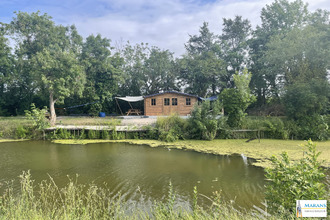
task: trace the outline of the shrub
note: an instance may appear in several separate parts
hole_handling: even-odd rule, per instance
[[[125,138],[125,134],[122,132],[118,132],[116,131],[116,127],[114,127],[110,135],[110,139],[113,140],[118,140],[123,139]]]
[[[174,114],[168,117],[161,117],[157,118],[156,125],[156,129],[158,129],[158,139],[162,141],[171,142],[175,141],[179,139],[183,139],[184,135],[184,131],[186,126],[186,122],[185,119],[180,118],[180,116],[176,114]]]
[[[286,212],[294,212],[295,208],[296,200],[316,200],[325,199],[326,193],[325,186],[323,182],[325,178],[324,170],[320,167],[321,163],[317,160],[321,152],[316,152],[316,145],[310,140],[306,143],[307,151],[304,158],[297,162],[291,163],[287,153],[283,152],[280,160],[274,156],[271,159],[273,167],[266,169],[266,177],[268,181],[265,194],[269,206],[269,210],[274,213],[279,212],[283,213]]]
[[[235,88],[225,89],[220,95],[225,111],[228,113],[228,118],[227,122],[230,127],[241,127],[242,121],[245,116],[245,112],[248,106],[255,101],[256,97],[251,94],[251,92],[249,88],[249,84],[251,80],[251,73],[248,72],[245,68],[241,74],[237,73],[233,75],[234,80],[235,84]]]
[[[307,116],[295,122],[298,126],[298,128],[296,136],[300,139],[305,139],[310,138],[314,140],[325,140],[329,139],[330,135],[329,134],[329,125],[326,120],[326,117],[321,115],[315,115],[311,116]]]
[[[265,134],[268,138],[279,139],[288,139],[289,135],[288,131],[286,128],[284,123],[281,119],[277,118],[273,118],[264,121],[264,126],[266,130],[265,129]]]
[[[192,114],[188,121],[187,132],[190,138],[194,139],[213,140],[217,134],[218,126],[217,116],[218,116],[220,111],[219,108],[219,103],[215,101],[212,105],[209,101],[205,101],[207,102],[203,102],[200,106],[195,106],[195,107],[192,112]]]
[[[18,125],[18,126],[15,131],[15,137],[19,139],[22,139],[26,138],[29,132],[29,130],[23,126],[22,125]]]
[[[142,127],[148,131],[146,133],[142,133],[142,138],[147,139],[158,139],[159,137],[157,129],[149,125]]]
[[[99,139],[100,137],[100,132],[98,131],[93,130],[89,130],[88,133],[88,139]]]
[[[29,119],[33,121],[33,126],[37,129],[42,130],[48,127],[49,126],[49,122],[47,118],[46,120],[47,107],[45,107],[42,109],[40,109],[36,108],[34,103],[32,103],[31,106],[31,111],[27,110],[25,110],[25,114],[27,117]]]
[[[57,129],[55,139],[71,139],[72,137],[71,132],[65,129],[59,128],[61,129]]]
[[[101,137],[102,135],[102,139],[108,140],[110,137],[109,131],[105,130],[102,130]]]

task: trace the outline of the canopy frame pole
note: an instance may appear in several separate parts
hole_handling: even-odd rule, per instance
[[[115,98],[117,104],[121,113],[122,116],[123,114],[123,113],[117,100],[117,98]]]
[[[131,106],[130,102],[127,103],[130,105],[131,109],[133,109],[132,104]]]

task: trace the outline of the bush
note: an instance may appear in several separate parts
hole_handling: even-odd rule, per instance
[[[296,121],[296,123],[298,126],[297,132],[296,136],[300,139],[305,139],[310,138],[314,140],[325,140],[329,139],[330,135],[329,125],[326,120],[326,116],[318,115],[314,115],[312,116],[307,116],[300,120]]]
[[[279,139],[288,139],[289,135],[288,131],[285,127],[285,125],[283,121],[281,119],[277,118],[272,118],[272,120],[265,120],[264,124],[265,130],[265,134],[268,138]]]
[[[102,130],[101,137],[102,135],[102,139],[108,140],[110,137],[109,131],[105,130]]]
[[[47,118],[46,119],[47,107],[45,107],[42,109],[40,109],[36,108],[34,103],[32,103],[31,106],[31,111],[27,110],[25,110],[25,114],[27,117],[29,119],[33,121],[33,125],[36,129],[41,130],[42,130],[48,127],[49,126],[49,122]]]
[[[316,152],[316,146],[310,139],[306,145],[308,150],[305,154],[305,157],[298,162],[291,163],[287,153],[283,152],[281,155],[281,159],[277,159],[274,155],[271,159],[273,167],[266,169],[266,177],[268,181],[265,194],[268,202],[269,210],[273,213],[281,212],[282,213],[289,212],[293,213],[295,209],[296,200],[318,200],[325,199],[326,194],[325,185],[323,182],[325,178],[324,170],[320,167],[321,163],[317,160],[321,152]]]
[[[15,131],[15,138],[22,139],[26,138],[29,132],[29,130],[23,126],[22,125],[18,125],[18,126]]]
[[[245,112],[248,106],[255,101],[256,97],[251,94],[251,92],[249,88],[249,84],[251,80],[252,74],[247,71],[247,69],[244,69],[241,74],[237,73],[233,75],[234,80],[235,84],[235,88],[225,89],[223,91],[220,95],[220,99],[221,99],[226,113],[228,113],[228,117],[227,122],[230,127],[240,127],[245,116]]]
[[[89,130],[88,133],[88,139],[99,139],[100,137],[100,132],[98,131],[93,130]]]
[[[158,131],[158,139],[162,141],[171,142],[173,142],[179,139],[183,139],[184,137],[184,133],[186,125],[186,120],[181,118],[180,117],[179,115],[175,114],[168,117],[158,117],[157,120],[156,124],[156,128]]]
[[[59,128],[61,129],[57,129],[55,137],[55,139],[71,139],[72,137],[71,132],[65,129]]]
[[[219,103],[215,101],[212,105],[209,101],[205,101],[207,102],[203,102],[200,106],[195,106],[195,107],[192,112],[192,114],[188,121],[187,132],[189,135],[189,137],[193,139],[212,140],[214,139],[217,133],[218,127],[218,123],[217,119],[216,119],[220,112],[219,107]]]
[[[125,134],[122,132],[118,132],[116,131],[116,127],[114,127],[110,135],[110,139],[113,140],[118,140],[123,139],[125,138]]]
[[[314,115],[318,115],[326,113],[329,106],[330,95],[330,88],[329,83],[325,80],[326,81],[314,80],[313,79],[308,82],[297,82],[294,84],[289,86],[284,97],[284,101],[287,115],[290,119],[298,120],[300,121],[305,119]]]

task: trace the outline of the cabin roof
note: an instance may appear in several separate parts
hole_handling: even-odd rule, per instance
[[[188,94],[186,93],[174,91],[164,91],[164,92],[153,94],[147,95],[142,98],[147,98],[160,95],[169,93],[181,95],[185,96],[194,97],[198,99],[199,99],[199,97],[195,95]]]

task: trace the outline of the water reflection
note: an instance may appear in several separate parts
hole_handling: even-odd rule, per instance
[[[189,207],[189,203],[192,199],[194,186],[197,186],[199,193],[211,197],[213,191],[221,191],[225,201],[236,200],[236,205],[251,209],[253,205],[260,206],[263,199],[264,174],[263,169],[248,165],[251,161],[243,155],[229,156],[217,156],[173,149],[169,151],[165,148],[152,148],[145,146],[130,145],[122,143],[109,143],[82,145],[63,145],[55,144],[45,141],[30,141],[24,142],[0,143],[0,182],[17,178],[23,171],[30,169],[34,179],[39,182],[51,175],[60,187],[67,184],[67,175],[74,176],[79,173],[79,182],[86,184],[93,182],[98,185],[105,183],[112,191],[114,196],[121,193],[126,200],[139,202],[147,205],[151,201],[164,199],[167,195],[169,181],[173,184],[180,206]],[[207,206],[211,203],[203,197],[199,200]]]

